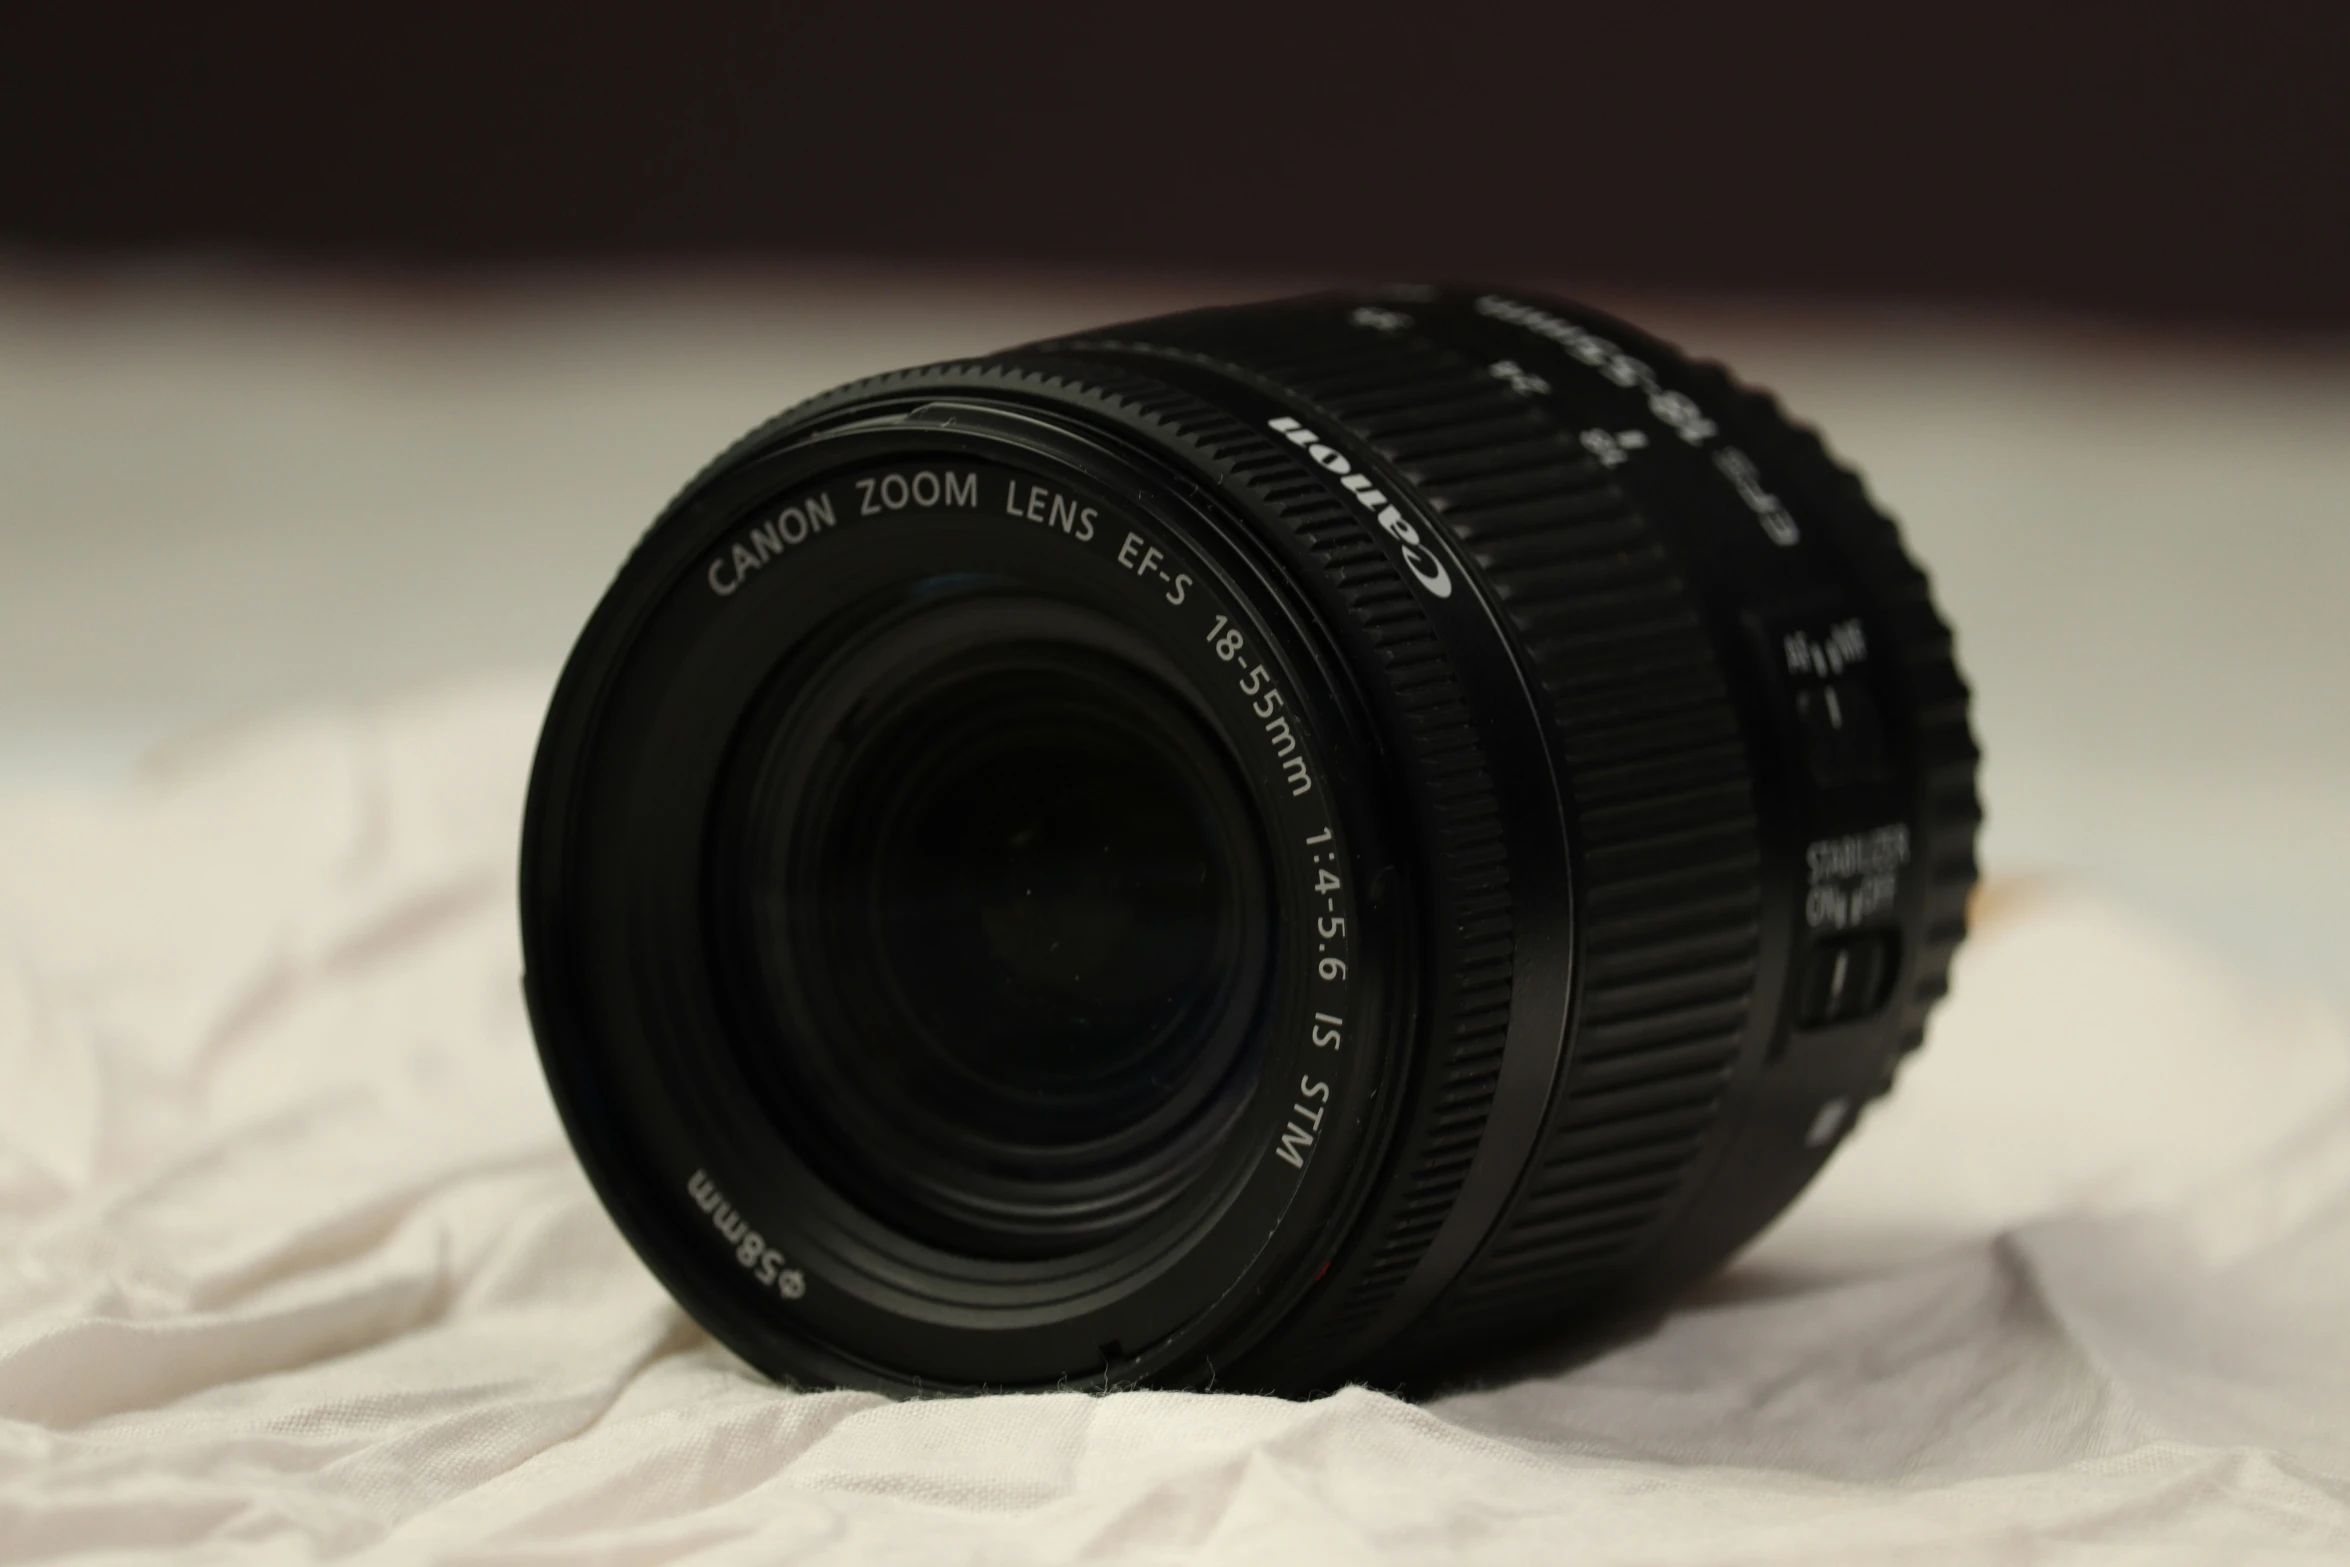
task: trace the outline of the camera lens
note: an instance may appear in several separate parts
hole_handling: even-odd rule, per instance
[[[521,886],[527,993],[551,1089],[582,1162],[623,1233],[696,1319],[773,1375],[898,1390],[1150,1383],[1310,1391],[1353,1376],[1403,1381],[1682,1287],[1718,1265],[1793,1200],[1919,1040],[1963,930],[1978,813],[1966,691],[1923,577],[1857,481],[1763,395],[1596,311],[1507,291],[1402,287],[1166,317],[852,384],[777,417],[718,458],[656,521],[585,629],[552,702],[529,792]]]

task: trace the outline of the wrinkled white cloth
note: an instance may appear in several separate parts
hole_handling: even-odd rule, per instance
[[[0,1556],[266,1560],[1584,1562],[2350,1559],[2350,1041],[2321,1005],[2252,988],[2155,926],[2064,888],[2022,888],[1968,948],[1932,1040],[1802,1203],[1750,1255],[1643,1336],[1583,1365],[1528,1360],[1511,1379],[1415,1405],[1359,1388],[1306,1404],[1224,1395],[1074,1393],[912,1403],[772,1387],[693,1329],[617,1238],[567,1152],[538,1076],[518,992],[511,863],[540,686],[474,686],[377,712],[288,719],[167,751],[130,790],[0,800]]]

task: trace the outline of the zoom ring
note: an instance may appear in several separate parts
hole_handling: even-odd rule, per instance
[[[1760,885],[1753,789],[1731,699],[1689,594],[1653,532],[1590,458],[1523,398],[1439,350],[1364,352],[1345,343],[1318,365],[1292,369],[1301,389],[1360,431],[1419,485],[1483,573],[1546,695],[1557,733],[1570,812],[1579,919],[1573,1055],[1518,1201],[1449,1295],[1453,1313],[1524,1302],[1554,1310],[1571,1274],[1606,1268],[1639,1247],[1667,1216],[1697,1163],[1747,1027],[1756,974]]]
[[[1729,693],[1690,594],[1652,529],[1591,458],[1525,399],[1450,353],[1424,342],[1373,337],[1333,325],[1250,344],[1249,366],[1324,412],[1413,480],[1482,573],[1547,703],[1567,797],[1578,913],[1573,1037],[1578,1040],[1516,1204],[1448,1297],[1448,1312],[1529,1306],[1554,1312],[1572,1276],[1606,1269],[1640,1248],[1670,1216],[1696,1171],[1748,1027],[1757,975],[1761,868],[1749,765]],[[1423,1143],[1403,1180],[1402,1214],[1331,1326],[1342,1332],[1370,1325],[1410,1276],[1447,1210],[1489,1106],[1493,1079],[1455,1074],[1436,1086],[1436,1133]]]

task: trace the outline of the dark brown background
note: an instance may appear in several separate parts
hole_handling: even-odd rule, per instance
[[[1908,3],[1352,7],[1180,4],[603,8],[534,3],[359,7],[263,0],[222,16],[200,6],[21,5],[0,27],[0,244],[41,257],[163,245],[366,262],[859,257],[1284,271],[1530,275],[1602,286],[2021,305],[2210,325],[2338,329],[2350,323],[2350,4]]]

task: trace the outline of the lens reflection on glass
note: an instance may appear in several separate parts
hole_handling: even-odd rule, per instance
[[[1246,1095],[1271,952],[1273,922],[1260,828],[1227,748],[1162,676],[1099,648],[1056,641],[949,642],[911,660],[870,659],[871,685],[779,735],[754,890],[755,967],[776,1023],[772,1036],[789,1115],[856,1173],[850,1189],[882,1192],[895,1220],[942,1243],[969,1250],[1047,1251],[1128,1228],[1168,1199],[1212,1152]]]
[[[1075,692],[1030,690],[956,693],[971,703],[933,743],[935,762],[918,773],[877,835],[864,907],[867,928],[909,1021],[949,1068],[1035,1136],[1051,1138],[1057,1114],[1111,1100],[1138,1069],[1147,1075],[1206,987],[1214,989],[1220,904],[1233,890],[1212,822],[1151,750],[1114,731],[1071,734]],[[1026,712],[1024,721],[1003,722],[1005,708]]]

